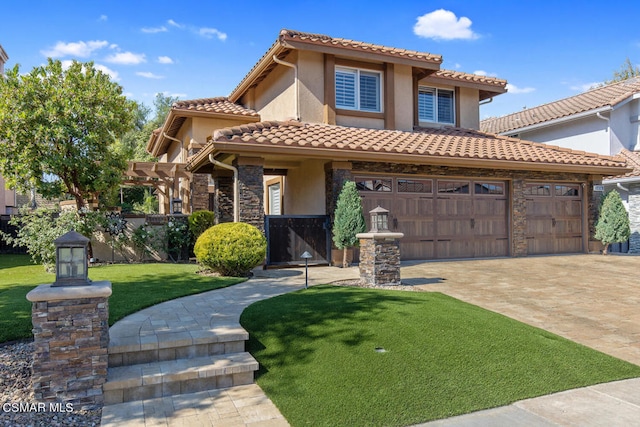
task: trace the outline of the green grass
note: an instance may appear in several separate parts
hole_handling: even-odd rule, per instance
[[[109,300],[110,318],[108,323],[112,324],[124,317],[141,309],[167,300],[233,285],[245,279],[239,278],[197,276],[197,266],[193,264],[180,264],[153,263],[149,264],[118,264],[90,267],[89,278],[95,281],[106,280],[111,281],[113,293]],[[55,275],[46,273],[41,265],[31,264],[28,255],[0,255],[0,343],[8,341],[31,337],[31,304],[26,298],[26,294],[32,289],[40,284],[51,283],[55,280]]]
[[[403,426],[504,405],[523,399],[598,383],[640,376],[640,367],[606,355],[544,331],[438,293],[401,292],[339,287],[320,286],[255,303],[242,314],[241,323],[250,333],[250,350],[262,366],[257,381],[293,426]],[[375,348],[384,348],[386,352],[376,352]]]

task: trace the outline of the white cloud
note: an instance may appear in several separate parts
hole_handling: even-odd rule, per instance
[[[172,64],[174,63],[173,59],[167,56],[160,56],[157,58],[157,62],[163,64]]]
[[[178,23],[172,19],[170,19],[166,22],[170,25],[181,29],[184,28],[184,25]]]
[[[47,57],[55,58],[59,57],[72,56],[84,58],[88,57],[95,51],[105,47],[109,44],[107,41],[81,41],[77,42],[69,42],[71,43],[57,42],[56,44],[52,49],[40,52]]]
[[[99,22],[103,22],[108,20],[108,16],[103,14],[103,15],[100,16],[98,20]]]
[[[166,32],[169,30],[164,26],[160,26],[162,27],[145,27],[141,29],[142,32],[152,34],[164,32]]]
[[[94,68],[97,70],[101,71],[106,74],[110,76],[110,78],[114,81],[118,81],[120,80],[118,72],[115,71],[103,65],[99,64],[94,64]]]
[[[153,79],[163,79],[164,77],[165,76],[160,76],[155,74],[151,72],[136,72],[136,75],[146,78]]]
[[[420,37],[429,38],[440,40],[467,39],[475,39],[480,37],[471,30],[472,21],[466,17],[457,18],[453,12],[444,9],[440,9],[433,12],[428,13],[417,18],[417,22],[414,26],[413,30],[416,35]]]
[[[536,88],[528,87],[520,88],[515,85],[508,83],[506,86],[508,93],[513,94],[519,94],[530,93],[536,90],[534,89]]]
[[[214,36],[220,40],[225,41],[227,37],[227,34],[220,31],[214,28],[208,28],[204,27],[206,28],[201,28],[198,30],[198,34],[203,37],[210,39],[214,37]]]
[[[585,92],[591,89],[602,85],[604,83],[602,82],[592,82],[588,83],[577,85],[570,86],[571,91],[572,90],[581,92]]]
[[[135,65],[146,62],[145,54],[137,54],[130,52],[120,52],[111,55],[105,59],[107,62],[112,63],[124,65]]]
[[[167,91],[162,91],[164,92],[160,92],[165,96],[167,96],[179,98],[186,98],[187,96],[187,94],[183,93],[171,93]],[[154,98],[156,94],[154,94]]]

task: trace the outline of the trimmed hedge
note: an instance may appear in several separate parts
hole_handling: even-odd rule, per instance
[[[248,276],[252,268],[262,263],[266,255],[266,238],[256,227],[245,223],[222,223],[207,229],[197,240],[194,247],[194,253],[199,263],[224,276]]]
[[[205,231],[211,227],[215,225],[215,216],[214,212],[206,210],[200,210],[202,211],[197,211],[190,215],[188,219],[189,225],[189,230],[193,237],[193,241],[197,240],[198,237]]]

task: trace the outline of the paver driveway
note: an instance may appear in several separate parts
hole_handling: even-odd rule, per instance
[[[459,261],[425,262],[404,262],[401,272],[403,282],[412,284],[429,291],[437,291],[546,330],[640,366],[640,257],[630,256],[571,255]]]

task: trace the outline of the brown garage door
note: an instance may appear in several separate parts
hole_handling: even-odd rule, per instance
[[[526,235],[528,254],[578,253],[583,251],[581,184],[549,183],[525,183],[525,189],[527,220],[527,231]]]
[[[401,241],[401,255],[403,259],[440,259],[506,256],[509,252],[507,219],[507,188],[505,182],[476,180],[428,178],[380,177],[357,177],[356,181],[362,197],[365,215],[377,206],[382,206],[390,211],[390,229],[402,232],[406,235]]]

